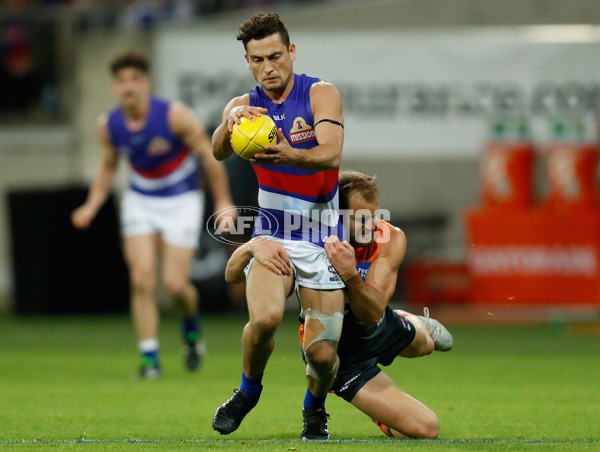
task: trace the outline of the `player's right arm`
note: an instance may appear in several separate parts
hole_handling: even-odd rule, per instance
[[[290,275],[293,273],[288,255],[282,245],[277,242],[270,240],[265,240],[259,237],[256,237],[237,248],[228,261],[225,273],[225,280],[229,283],[240,283],[245,281],[245,275],[244,270],[253,256],[256,261],[265,266],[270,270],[279,275]]]
[[[107,117],[104,115],[99,118],[97,126],[97,133],[102,149],[101,161],[98,171],[90,189],[85,203],[72,212],[71,219],[74,226],[79,229],[84,229],[88,228],[99,210],[106,200],[109,194],[118,165],[118,154],[110,140],[107,123]]]
[[[404,258],[406,250],[406,237],[400,229],[392,226],[390,230],[389,240],[382,244],[379,255],[372,264],[364,281],[355,266],[354,251],[348,241],[341,242],[335,237],[330,237],[324,245],[329,259],[346,286],[346,293],[348,297],[351,309],[358,319],[367,326],[376,324],[383,314],[394,292],[396,286],[398,270]]]
[[[223,112],[222,118],[222,122],[213,133],[212,140],[213,154],[216,159],[220,161],[228,158],[234,152],[230,141],[233,124],[240,124],[240,116],[245,116],[251,119],[255,116],[259,116],[267,111],[265,108],[260,107],[250,106],[250,98],[249,93],[241,96],[233,98],[226,106]]]

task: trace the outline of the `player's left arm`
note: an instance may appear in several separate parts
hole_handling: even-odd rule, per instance
[[[304,150],[295,149],[289,144],[281,129],[278,129],[278,144],[265,147],[266,153],[258,154],[251,161],[258,163],[287,165],[310,170],[325,170],[338,168],[341,160],[344,137],[342,106],[341,95],[334,85],[323,81],[312,84],[310,91],[310,99],[313,112],[315,128],[315,134],[318,145],[310,149]]]
[[[281,244],[277,242],[269,240],[265,240],[261,237],[256,237],[240,246],[236,249],[228,261],[225,272],[225,279],[227,283],[235,284],[240,283],[245,281],[245,268],[253,257],[256,261],[265,266],[279,276],[293,275],[293,270],[287,253]]]
[[[404,234],[400,229],[391,227],[388,242],[382,244],[379,255],[370,267],[365,280],[361,278],[355,266],[353,258],[354,254],[352,249],[352,268],[350,264],[350,257],[344,257],[352,247],[346,242],[337,242],[333,250],[330,244],[325,244],[327,254],[338,273],[346,285],[346,291],[352,311],[361,322],[368,326],[377,323],[383,314],[395,290],[398,270],[406,252],[406,239]],[[343,246],[347,250],[342,250],[339,246]]]
[[[171,104],[169,111],[169,123],[172,130],[182,141],[188,148],[192,152],[202,159],[205,172],[210,189],[215,202],[215,211],[228,208],[233,206],[229,185],[228,177],[223,163],[216,160],[213,155],[211,141],[204,127],[196,118],[191,109],[180,102],[176,101]]]
[[[253,254],[249,244],[245,243],[237,248],[228,260],[225,271],[225,282],[232,284],[237,284],[246,281],[244,270],[253,256]]]

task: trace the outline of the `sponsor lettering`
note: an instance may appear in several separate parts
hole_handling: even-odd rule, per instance
[[[295,144],[301,142],[307,141],[311,139],[315,139],[316,138],[315,131],[313,130],[307,130],[309,131],[305,131],[290,133],[290,139],[291,143]]]
[[[392,119],[430,117],[434,119],[469,118],[482,119],[513,112],[536,118],[551,118],[563,114],[596,114],[600,100],[600,83],[596,81],[580,80],[576,76],[562,78],[558,81],[547,80],[548,76],[528,82],[507,78],[500,80],[486,76],[469,81],[442,80],[437,82],[426,81],[418,78],[404,82],[383,82],[376,86],[358,77],[356,81],[336,84],[343,100],[345,115],[367,115]],[[177,97],[192,107],[205,123],[220,124],[224,102],[239,94],[240,87],[248,84],[247,75],[230,72],[220,72],[216,74],[207,74],[197,70],[181,69],[176,76]]]
[[[338,393],[340,393],[348,389],[352,383],[362,375],[362,372],[359,373],[348,380],[342,385],[338,391]]]
[[[598,259],[594,247],[590,246],[482,246],[470,249],[467,257],[470,269],[477,275],[483,276],[506,275],[563,275],[593,277],[598,273]]]

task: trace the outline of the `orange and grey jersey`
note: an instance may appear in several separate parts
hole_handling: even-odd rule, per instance
[[[363,281],[366,278],[368,271],[373,263],[379,255],[381,246],[385,238],[389,238],[391,224],[382,220],[378,220],[376,227],[376,231],[375,240],[368,246],[355,248],[355,257],[356,267]]]

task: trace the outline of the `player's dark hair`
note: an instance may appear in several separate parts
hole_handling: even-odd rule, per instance
[[[137,69],[147,75],[150,73],[150,59],[144,54],[136,51],[130,50],[119,55],[114,58],[109,65],[110,73],[114,76],[121,70],[127,68],[132,68]]]
[[[375,202],[379,197],[379,191],[376,182],[376,176],[371,176],[355,171],[344,171],[339,174],[338,184],[339,182],[339,201],[340,209],[348,209],[349,205],[349,201],[352,196],[358,195],[368,202]]]
[[[240,25],[238,34],[236,38],[244,44],[244,48],[247,49],[248,42],[254,39],[259,40],[276,33],[280,34],[281,40],[286,47],[290,47],[290,41],[287,29],[277,13],[264,13],[260,12],[255,14],[247,21]]]

